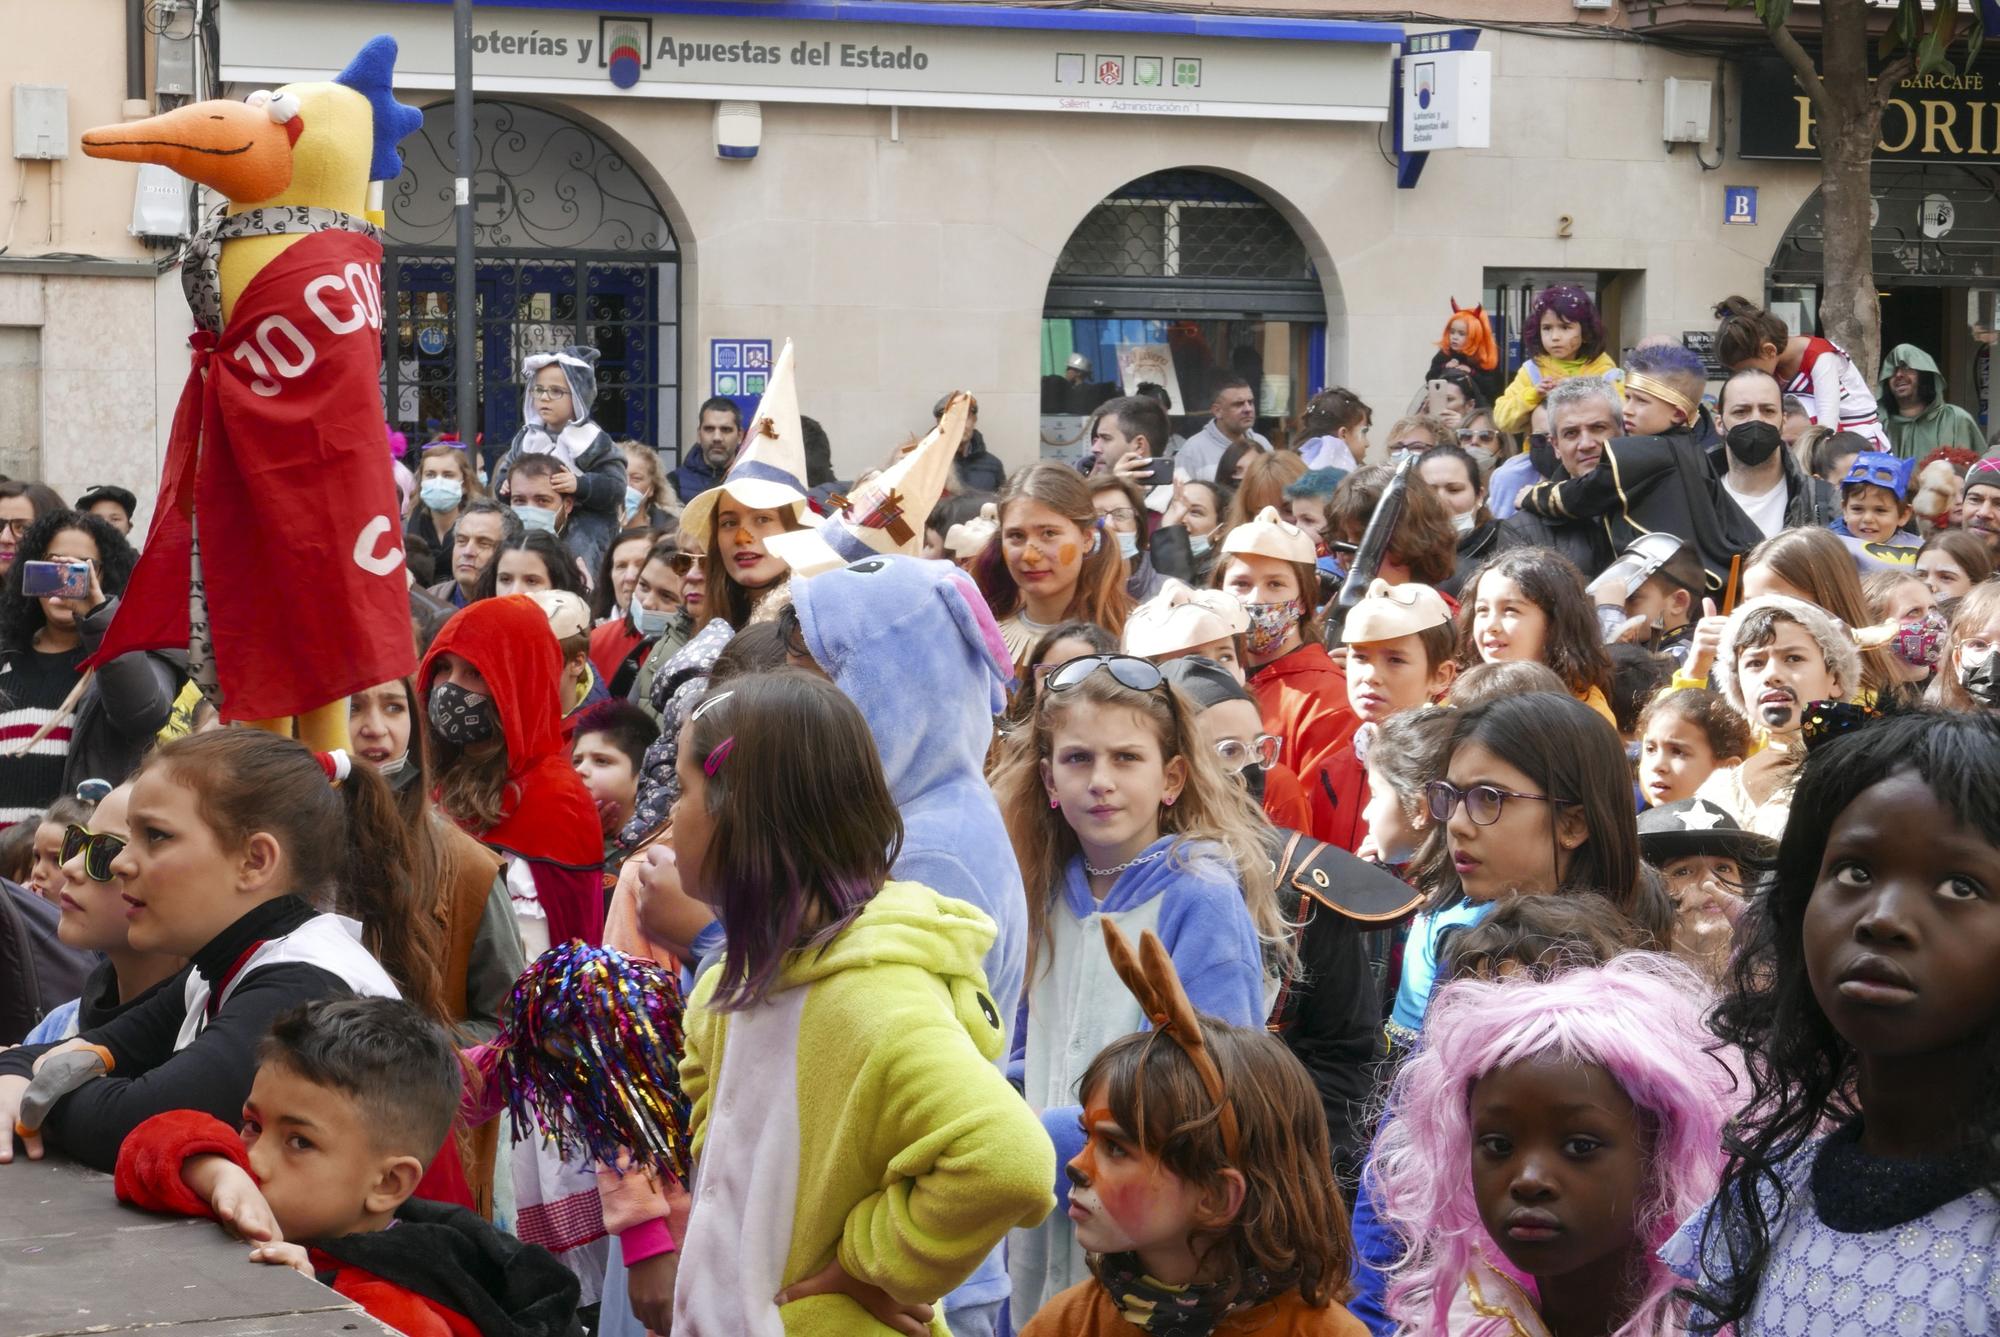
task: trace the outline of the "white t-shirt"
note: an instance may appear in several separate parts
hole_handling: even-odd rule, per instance
[[[1771,490],[1761,494],[1750,494],[1739,491],[1731,486],[1726,475],[1722,481],[1723,489],[1768,538],[1786,528],[1787,490],[1783,477]]]

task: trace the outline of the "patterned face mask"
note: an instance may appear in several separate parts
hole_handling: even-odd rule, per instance
[[[497,725],[495,707],[490,697],[469,692],[454,682],[438,682],[430,693],[428,712],[432,726],[444,740],[459,747],[486,741],[495,735]]]
[[[1920,619],[1900,624],[1890,644],[1891,650],[1899,660],[1913,668],[1926,669],[1935,667],[1941,656],[1942,640],[1948,629],[1948,621],[1942,613],[1933,608]]]
[[[1246,603],[1244,608],[1250,619],[1250,625],[1246,633],[1246,647],[1253,656],[1265,654],[1282,642],[1286,635],[1296,624],[1304,611],[1303,603],[1297,599],[1271,603]]]

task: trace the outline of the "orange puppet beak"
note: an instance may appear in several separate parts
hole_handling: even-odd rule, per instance
[[[222,193],[232,202],[248,204],[270,199],[285,190],[292,180],[292,145],[301,127],[296,115],[287,125],[276,122],[266,108],[240,101],[210,100],[184,106],[148,119],[87,130],[81,140],[84,153],[93,158],[159,164]]]

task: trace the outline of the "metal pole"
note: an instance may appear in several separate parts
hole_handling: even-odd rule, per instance
[[[454,0],[454,135],[457,147],[455,190],[456,235],[453,322],[456,353],[456,416],[460,437],[474,461],[480,459],[475,441],[479,431],[474,240],[474,222],[471,189],[477,154],[474,131],[472,55],[472,0]]]

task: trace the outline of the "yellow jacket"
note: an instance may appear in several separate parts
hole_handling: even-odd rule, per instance
[[[823,949],[792,953],[763,1003],[722,1013],[709,1006],[721,969],[707,971],[687,1008],[681,1081],[692,1103],[691,1127],[697,1163],[693,1210],[676,1293],[676,1332],[808,1336],[888,1332],[845,1295],[813,1296],[778,1308],[770,1302],[782,1288],[814,1276],[833,1262],[903,1302],[937,1304],[933,1333],[945,1334],[940,1298],[964,1281],[1010,1230],[1039,1223],[1054,1206],[1055,1150],[1035,1115],[995,1067],[1005,1033],[980,965],[996,930],[981,911],[914,883],[891,882]]]
[[[1542,356],[1530,360],[1521,367],[1493,409],[1494,422],[1500,430],[1517,434],[1527,431],[1535,408],[1541,404],[1547,390],[1556,379],[1580,376],[1606,378],[1622,396],[1617,364],[1608,354],[1601,353],[1592,359],[1558,359]]]

